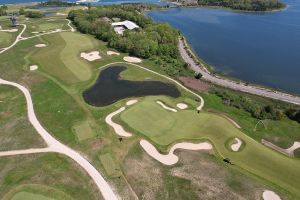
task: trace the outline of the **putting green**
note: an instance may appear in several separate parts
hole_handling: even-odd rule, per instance
[[[12,200],[55,200],[57,199],[47,197],[43,195],[31,193],[29,192],[18,192],[18,193],[14,195],[11,199]]]
[[[300,173],[299,171],[300,161],[286,157],[266,147],[247,136],[238,129],[233,126],[228,120],[218,115],[204,112],[198,113],[193,110],[183,110],[176,113],[170,112],[162,108],[155,101],[160,97],[147,97],[141,102],[134,105],[123,112],[120,117],[122,121],[138,132],[159,145],[169,145],[178,140],[207,139],[213,143],[216,151],[224,157],[230,158],[233,163],[254,174],[273,183],[290,192],[300,197]],[[240,152],[231,152],[226,146],[226,142],[232,137],[238,137],[244,141],[245,145]],[[174,107],[176,105],[169,105]]]

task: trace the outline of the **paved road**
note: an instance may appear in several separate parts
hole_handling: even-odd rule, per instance
[[[54,152],[62,154],[72,159],[86,171],[96,184],[102,195],[104,199],[109,200],[116,200],[118,199],[112,189],[106,181],[93,165],[81,155],[77,152],[55,139],[40,123],[37,118],[35,114],[32,99],[30,93],[27,88],[17,83],[12,82],[4,80],[0,78],[0,84],[13,86],[21,90],[24,95],[26,100],[27,106],[28,117],[30,122],[39,134],[44,140],[47,144],[47,147],[43,149],[33,149],[10,151],[4,152],[0,152],[0,156],[18,155],[27,154],[49,152]],[[13,47],[20,41],[24,40],[22,37],[23,32],[26,30],[26,25],[23,25],[24,27],[20,34],[17,37],[14,43],[10,46],[1,50],[0,55]],[[31,37],[25,39],[30,39]]]
[[[290,95],[290,94],[274,91],[265,88],[255,87],[257,86],[246,85],[227,79],[210,74],[203,66],[200,66],[191,58],[190,57],[185,49],[185,44],[180,38],[179,43],[179,50],[181,55],[185,62],[189,64],[191,69],[196,72],[200,72],[203,76],[202,78],[217,85],[236,90],[253,94],[283,101],[295,104],[300,105],[300,97]]]

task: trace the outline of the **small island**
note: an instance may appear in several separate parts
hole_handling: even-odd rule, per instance
[[[278,0],[171,0],[169,1],[179,6],[205,6],[220,7],[229,8],[234,10],[253,11],[269,11],[281,9],[285,8],[286,6],[284,3]]]

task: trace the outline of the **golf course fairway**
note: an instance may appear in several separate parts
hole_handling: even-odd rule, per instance
[[[156,103],[159,97],[147,97],[142,101],[125,110],[120,116],[121,120],[136,131],[135,133],[139,133],[148,138],[158,145],[166,147],[179,140],[209,140],[214,146],[216,152],[223,157],[229,158],[234,164],[251,173],[279,186],[288,192],[294,193],[300,197],[300,174],[299,169],[300,161],[286,157],[266,147],[247,136],[233,125],[230,121],[219,115],[206,112],[197,113],[196,110],[183,110],[176,113],[167,111]],[[234,152],[225,144],[236,137],[240,138],[245,143],[239,152]],[[175,105],[169,105],[175,107]]]

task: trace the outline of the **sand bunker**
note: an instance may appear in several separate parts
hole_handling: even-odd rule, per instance
[[[66,16],[68,14],[62,13],[57,12],[56,15],[59,16]]]
[[[36,44],[35,47],[40,48],[48,46],[45,44]]]
[[[300,148],[300,142],[294,142],[294,144],[289,148],[285,150],[289,153],[292,153],[293,154],[296,149]]]
[[[36,34],[40,33],[38,32],[32,32],[30,33]]]
[[[231,149],[236,152],[239,151],[240,148],[242,144],[242,142],[239,138],[235,138],[235,143],[231,145]]]
[[[151,143],[146,140],[142,140],[141,139],[140,144],[145,151],[152,157],[163,164],[168,165],[172,165],[177,163],[179,159],[177,155],[173,154],[176,149],[196,150],[210,150],[212,149],[212,145],[210,143],[204,142],[196,144],[192,143],[188,143],[184,142],[175,144],[171,149],[168,154],[165,155],[158,152],[157,150]]]
[[[123,58],[124,61],[132,63],[140,63],[143,61],[139,58],[126,56],[126,57]]]
[[[17,32],[19,30],[17,29],[9,29],[7,30],[0,30],[0,31],[5,32]]]
[[[134,99],[135,100],[130,100],[126,102],[126,105],[129,106],[134,104],[138,102],[138,100]]]
[[[30,71],[34,71],[38,69],[38,66],[36,65],[31,65],[30,67]]]
[[[120,53],[113,51],[107,51],[107,55],[120,55]]]
[[[102,58],[101,57],[99,54],[99,51],[93,51],[88,53],[82,52],[80,55],[81,57],[89,61],[94,61]]]
[[[181,110],[188,108],[188,105],[184,103],[179,103],[176,105],[179,109],[183,109]]]
[[[267,190],[264,191],[262,196],[264,200],[281,200],[281,199],[275,192]]]
[[[177,112],[177,110],[173,108],[166,106],[163,102],[159,101],[156,101],[157,104],[162,105],[160,106],[167,110],[174,112]]]
[[[113,112],[110,114],[105,118],[105,122],[113,128],[116,134],[122,137],[130,137],[133,135],[130,133],[125,131],[122,126],[118,124],[113,122],[112,119],[115,115],[117,115],[122,112],[126,109],[125,107],[121,107],[121,108],[114,112]]]

